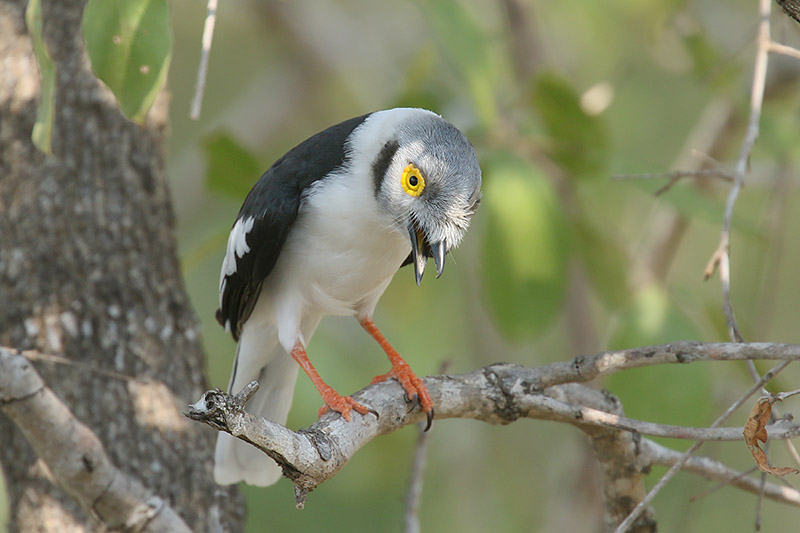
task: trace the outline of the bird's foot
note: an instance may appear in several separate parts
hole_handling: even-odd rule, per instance
[[[332,389],[322,394],[322,398],[325,404],[318,411],[319,418],[330,410],[340,413],[347,422],[351,421],[350,411],[353,410],[363,415],[371,412],[377,415],[375,411],[357,402],[350,396],[341,396]]]
[[[395,364],[389,372],[374,377],[371,382],[372,384],[386,381],[387,379],[394,378],[398,381],[405,391],[406,400],[414,404],[418,404],[427,417],[426,432],[431,426],[434,415],[433,401],[427,389],[422,380],[411,369],[407,363],[403,362]]]

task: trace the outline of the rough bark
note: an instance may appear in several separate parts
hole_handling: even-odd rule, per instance
[[[214,432],[183,420],[179,410],[204,390],[203,355],[196,321],[183,286],[175,248],[173,215],[164,170],[164,139],[167,117],[166,97],[160,100],[142,127],[124,119],[108,90],[98,82],[89,69],[80,29],[84,0],[43,2],[43,34],[57,69],[53,155],[38,153],[30,139],[39,93],[38,71],[24,20],[25,0],[0,2],[0,303],[0,343],[17,348],[62,354],[77,364],[38,362],[35,367],[46,383],[82,422],[98,436],[114,465],[169,503],[195,531],[234,530],[241,528],[241,502],[236,492],[215,486],[211,474]],[[0,456],[10,501],[10,531],[99,531],[104,529],[51,481],[26,440],[8,419],[0,415]],[[112,378],[109,371],[135,379]]]
[[[126,475],[112,464],[101,442],[90,429],[75,418],[70,411],[43,382],[27,357],[19,354],[15,351],[0,347],[0,409],[21,431],[47,469],[53,481],[62,487],[85,511],[93,516],[111,531],[134,531],[138,533],[190,533],[189,528],[168,503],[148,490],[138,479]]]

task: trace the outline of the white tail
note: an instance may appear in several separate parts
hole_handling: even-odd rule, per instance
[[[279,344],[273,327],[245,327],[240,339],[229,390],[233,394],[237,393],[252,380],[258,380],[260,388],[244,408],[250,413],[284,425],[292,402],[295,383],[299,366]],[[266,486],[274,483],[281,477],[281,469],[274,461],[257,448],[226,433],[219,432],[215,454],[214,478],[218,484],[227,485],[243,481],[251,485]]]

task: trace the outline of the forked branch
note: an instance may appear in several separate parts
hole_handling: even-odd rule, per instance
[[[508,364],[496,364],[462,375],[428,376],[424,381],[434,400],[437,418],[470,418],[496,424],[506,424],[521,418],[556,420],[574,425],[588,433],[613,430],[696,440],[742,440],[742,428],[689,428],[661,425],[627,418],[607,408],[597,408],[597,390],[573,384],[631,368],[658,364],[765,359],[770,360],[800,360],[800,344],[755,344],[678,342],[672,344],[601,353],[590,357],[579,357],[570,362],[531,368]],[[403,391],[397,383],[390,381],[369,386],[354,395],[354,399],[374,409],[379,415],[354,416],[350,423],[333,413],[326,414],[308,428],[294,432],[280,425],[249,414],[241,408],[252,387],[235,396],[216,390],[207,391],[198,402],[191,406],[186,416],[227,432],[258,447],[282,466],[285,475],[295,483],[297,504],[302,506],[308,493],[333,476],[350,460],[359,448],[378,435],[389,433],[424,419],[424,414],[403,402]],[[788,438],[800,434],[800,425],[783,421],[767,427],[770,438]]]

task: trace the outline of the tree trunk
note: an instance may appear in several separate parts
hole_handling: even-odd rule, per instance
[[[111,94],[90,72],[81,33],[82,0],[43,2],[43,36],[57,69],[55,123],[50,157],[36,150],[30,139],[39,97],[39,73],[24,19],[26,0],[0,1],[0,344],[62,355],[72,363],[36,362],[37,371],[73,413],[98,435],[113,462],[170,504],[194,531],[241,530],[243,504],[237,491],[216,486],[211,475],[215,432],[185,419],[180,413],[205,390],[202,349],[197,324],[184,289],[175,247],[173,216],[164,168],[164,138],[167,119],[166,97],[162,96],[142,127],[124,119]],[[105,529],[48,480],[47,472],[19,431],[0,414],[0,457],[9,495],[11,531],[100,531]]]

